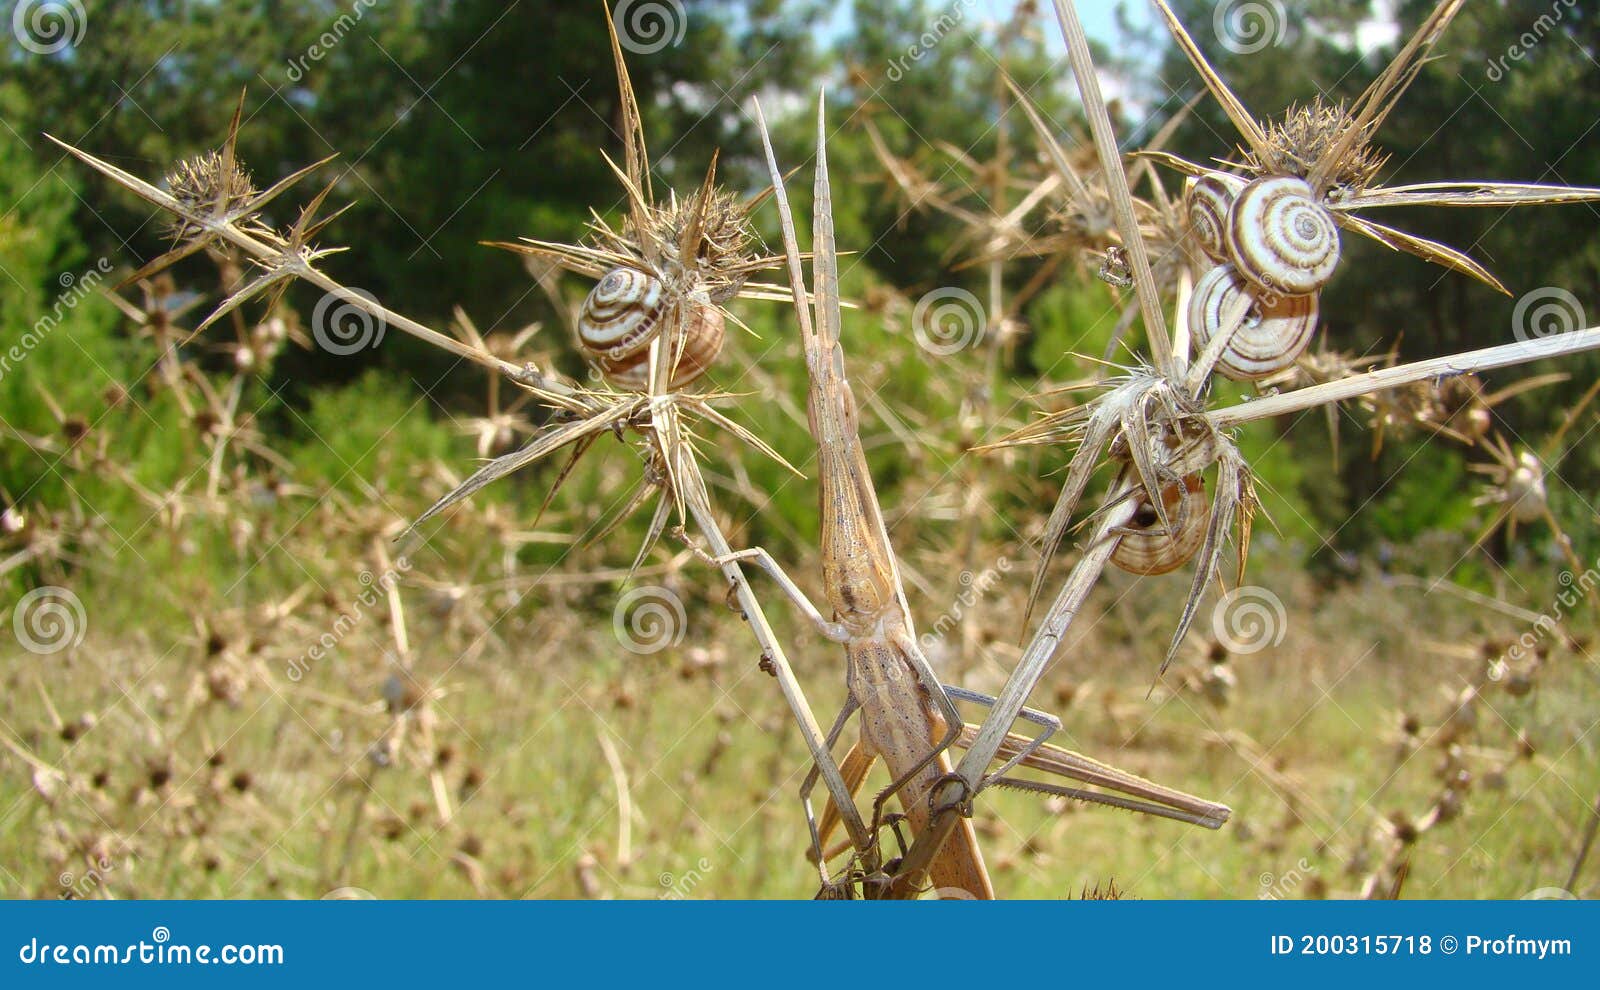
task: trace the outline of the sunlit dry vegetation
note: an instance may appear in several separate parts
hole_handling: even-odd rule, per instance
[[[1142,38],[1157,57],[1108,59],[1063,0],[979,24],[916,3],[785,54],[686,124],[717,80],[672,78],[695,44],[737,66],[738,37],[803,37],[786,9],[728,21],[714,4],[661,3],[669,40],[645,45],[622,10],[565,27],[605,127],[585,143],[554,109],[540,152],[585,179],[545,199],[515,178],[440,231],[471,258],[394,255],[393,223],[348,200],[418,189],[351,148],[252,136],[282,93],[232,88],[204,139],[148,137],[159,164],[91,128],[46,123],[0,86],[0,110],[49,138],[0,146],[0,260],[17,289],[0,299],[0,584],[8,603],[0,698],[0,892],[27,897],[1589,897],[1600,788],[1596,737],[1595,347],[1594,171],[1519,148],[1496,157],[1431,154],[1408,103],[1447,104],[1506,18],[1449,1],[1400,5],[1393,40],[1352,50],[1357,12],[1261,24],[1269,44],[1201,4],[1154,2]],[[415,38],[430,14],[364,24],[293,74],[309,125],[345,114],[333,77]],[[1315,98],[1270,76],[1296,48],[1340,68]],[[1532,273],[1518,248],[1575,228],[1586,231]],[[1546,57],[1522,68],[1535,91],[1566,70]],[[44,88],[58,59],[18,40]],[[394,118],[412,148],[450,137],[411,131],[410,108]],[[1490,229],[1451,228],[1467,212],[1494,216]]]

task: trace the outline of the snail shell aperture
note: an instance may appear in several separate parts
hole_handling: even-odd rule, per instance
[[[1228,214],[1227,241],[1229,259],[1244,278],[1269,291],[1289,295],[1306,295],[1317,291],[1331,279],[1340,259],[1340,233],[1331,213],[1316,200],[1312,189],[1304,180],[1286,175],[1258,179],[1243,187],[1234,200]]]
[[[1161,494],[1170,530],[1162,524],[1160,517],[1148,500],[1148,495],[1143,496],[1132,520],[1124,530],[1110,559],[1119,568],[1137,575],[1152,576],[1171,572],[1191,560],[1203,545],[1210,524],[1211,506],[1205,495],[1202,475],[1192,474],[1182,480],[1165,485]]]
[[[1266,378],[1291,366],[1309,344],[1316,328],[1318,315],[1317,295],[1278,296],[1265,302],[1256,297],[1257,290],[1241,278],[1231,266],[1222,265],[1209,270],[1196,285],[1190,300],[1189,323],[1198,348],[1202,349],[1223,328],[1222,322],[1240,293],[1250,295],[1255,301],[1218,359],[1216,370],[1227,378],[1237,381],[1252,381]]]

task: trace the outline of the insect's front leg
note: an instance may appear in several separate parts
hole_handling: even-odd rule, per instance
[[[819,632],[823,637],[839,644],[849,640],[849,634],[843,624],[825,619],[819,609],[810,600],[803,591],[764,548],[757,547],[737,551],[718,557],[713,557],[695,547],[694,552],[703,559],[719,567],[729,563],[751,563],[767,573],[778,583],[780,589]]]

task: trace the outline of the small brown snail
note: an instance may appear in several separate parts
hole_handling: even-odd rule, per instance
[[[1125,528],[1110,559],[1117,567],[1134,574],[1152,576],[1171,572],[1191,560],[1202,546],[1210,523],[1211,507],[1205,495],[1202,475],[1192,474],[1177,482],[1164,485],[1161,493],[1169,529],[1146,496],[1142,496],[1133,518]]]

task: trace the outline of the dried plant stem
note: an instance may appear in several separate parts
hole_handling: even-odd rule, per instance
[[[1214,426],[1224,429],[1263,419],[1292,413],[1426,380],[1479,372],[1600,349],[1600,326],[1559,334],[1386,368],[1211,411],[1206,414]]]
[[[351,290],[307,263],[295,263],[290,260],[292,274],[391,326],[462,358],[499,372],[516,382],[534,384],[564,394],[570,390],[541,376],[531,375],[529,370],[464,344],[450,336],[430,328],[391,310],[369,297]],[[174,197],[155,186],[47,134],[48,139],[91,167],[101,172],[142,198],[202,229],[204,233],[224,240],[263,262],[279,264],[286,262],[284,250],[238,228],[232,221],[220,220],[189,210]]]
[[[896,897],[916,896],[930,863],[965,811],[960,805],[977,792],[989,766],[1006,741],[1007,735],[1092,589],[1096,586],[1119,540],[1117,530],[1131,520],[1136,507],[1133,499],[1113,497],[1083,552],[975,736],[951,778],[932,793],[932,801],[938,812],[905,856],[891,892]],[[1125,481],[1118,481],[1117,490],[1128,488]]]
[[[1588,817],[1589,818],[1580,847],[1572,866],[1565,889],[1576,896],[1579,877],[1594,843],[1597,833],[1600,829],[1600,795],[1598,795]]]
[[[1088,42],[1072,3],[1067,0],[1055,0],[1056,11],[1066,45],[1069,62],[1077,81],[1086,115],[1098,154],[1121,240],[1131,260],[1134,274],[1134,286],[1155,366],[1164,373],[1172,373],[1173,353],[1164,318],[1164,310],[1138,222],[1120,150],[1100,88]]]

